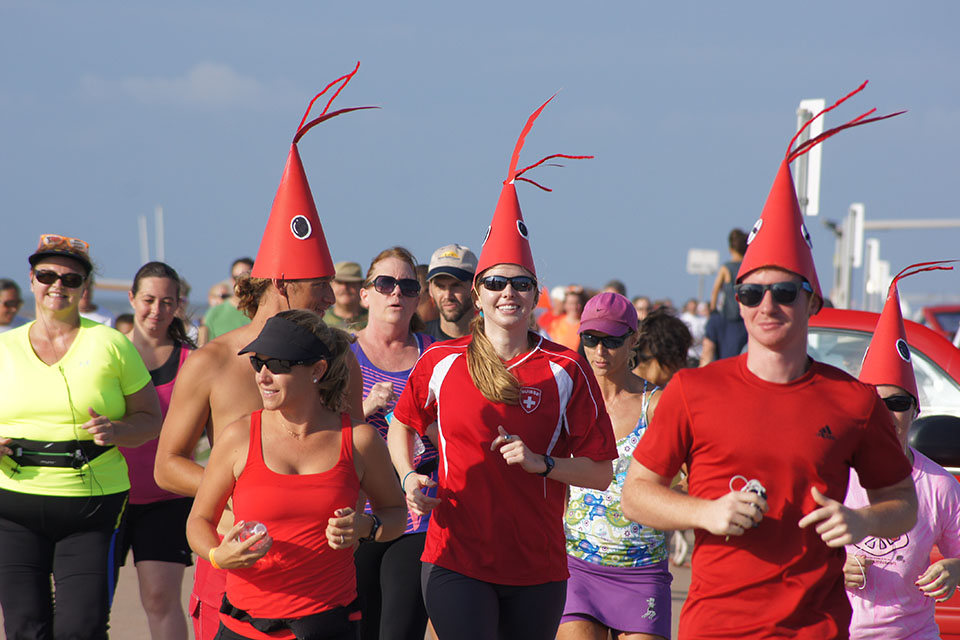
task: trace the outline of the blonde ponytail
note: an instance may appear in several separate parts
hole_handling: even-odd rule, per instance
[[[484,321],[482,315],[478,315],[471,323],[472,340],[467,349],[467,364],[469,373],[473,382],[476,387],[486,399],[492,402],[510,405],[518,405],[520,396],[520,384],[516,377],[508,371],[484,332]]]

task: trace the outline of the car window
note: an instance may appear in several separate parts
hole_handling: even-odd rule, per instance
[[[808,354],[817,360],[840,368],[854,376],[858,376],[866,349],[872,335],[864,332],[810,327],[808,338]],[[921,411],[928,415],[945,414],[960,416],[960,386],[926,355],[916,350],[912,350],[912,359],[919,392]]]

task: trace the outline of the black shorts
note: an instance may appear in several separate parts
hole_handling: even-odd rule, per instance
[[[192,553],[186,538],[186,523],[194,499],[184,497],[144,504],[129,504],[120,527],[117,546],[119,564],[124,564],[129,552],[132,547],[135,563],[143,561],[155,561],[175,563],[192,566]]]

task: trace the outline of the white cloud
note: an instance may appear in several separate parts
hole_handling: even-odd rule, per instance
[[[214,62],[200,62],[180,76],[164,77],[133,76],[114,80],[92,75],[84,75],[80,81],[81,88],[86,95],[95,99],[110,99],[123,98],[132,99],[145,104],[216,108],[244,104],[251,106],[258,105],[268,98],[269,92],[257,79],[240,74],[228,65]]]

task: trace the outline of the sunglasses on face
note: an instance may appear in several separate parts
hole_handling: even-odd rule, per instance
[[[22,300],[9,300],[2,303],[5,308],[10,309],[19,309],[22,304]]]
[[[904,412],[910,410],[914,405],[914,400],[912,396],[906,395],[895,395],[882,398],[883,402],[890,411],[895,412]]]
[[[302,365],[314,364],[318,360],[303,360],[295,361],[278,359],[276,358],[262,359],[254,355],[250,355],[250,362],[255,372],[259,373],[265,365],[272,374],[283,374],[290,373],[293,366]]]
[[[85,276],[72,272],[61,274],[48,270],[38,270],[34,272],[37,281],[45,285],[53,285],[57,280],[61,281],[64,287],[73,289],[81,286],[85,280]]]
[[[770,291],[775,302],[782,305],[792,304],[796,299],[801,288],[811,293],[813,292],[811,286],[805,281],[799,283],[788,281],[769,284],[763,284],[745,283],[736,285],[735,289],[737,300],[746,307],[756,307],[761,303],[766,291]]]
[[[413,298],[419,296],[421,289],[419,281],[411,278],[397,279],[391,276],[385,275],[381,275],[364,285],[368,287],[372,285],[377,292],[385,295],[389,295],[393,293],[395,289],[399,285],[401,296]]]
[[[606,336],[602,337],[587,333],[581,334],[581,340],[585,348],[595,348],[598,344],[602,344],[607,349],[617,349],[623,346],[626,340],[632,334],[632,331],[622,336]]]
[[[480,284],[490,291],[497,292],[504,290],[508,284],[517,292],[527,292],[536,287],[536,282],[534,278],[527,276],[521,276],[509,277],[498,275],[491,275],[480,280]]]

